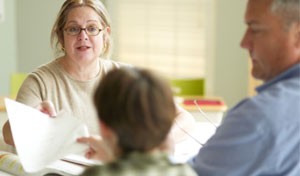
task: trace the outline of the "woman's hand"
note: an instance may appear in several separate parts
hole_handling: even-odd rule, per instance
[[[44,100],[46,101],[42,101],[38,106],[35,107],[39,110],[44,113],[49,115],[50,117],[54,117],[58,114],[57,113],[52,102],[47,100]]]
[[[81,143],[86,144],[89,146],[89,150],[86,152],[85,157],[89,159],[93,159],[102,161],[103,162],[109,162],[115,159],[112,151],[108,146],[103,140],[100,136],[91,136],[89,137],[82,137],[77,139],[77,142]]]
[[[52,102],[50,101],[42,101],[38,106],[34,107],[44,113],[48,114],[51,117],[53,117],[57,115],[56,111]],[[9,145],[15,146],[11,130],[10,126],[9,121],[6,121],[6,122],[3,127],[2,131],[4,140],[5,143]]]

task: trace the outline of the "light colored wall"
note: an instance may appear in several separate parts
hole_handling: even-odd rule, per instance
[[[17,41],[16,36],[17,38],[16,31],[16,1],[14,0],[5,0],[4,3],[4,7],[5,17],[4,21],[0,24],[0,74],[0,95],[8,95],[9,93],[9,80],[10,74],[16,70],[17,53],[17,49],[16,45]]]
[[[240,48],[240,42],[243,35],[245,29],[244,20],[244,13],[246,6],[246,1],[236,0],[229,0],[231,1],[223,0],[217,0],[216,3],[216,20],[215,53],[215,63],[214,68],[215,72],[214,79],[214,94],[220,96],[224,98],[228,106],[231,107],[243,98],[247,96],[248,80],[248,53],[244,50]]]
[[[51,47],[50,42],[50,35],[53,24],[57,14],[63,1],[59,0],[17,0],[17,22],[18,30],[17,28],[18,40],[18,51],[19,55],[17,65],[18,71],[23,72],[30,72],[38,66],[42,64],[46,63],[54,59],[54,53]]]

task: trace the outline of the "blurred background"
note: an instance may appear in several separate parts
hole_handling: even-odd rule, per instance
[[[249,75],[248,53],[239,46],[244,31],[246,27],[243,20],[246,2],[242,0],[137,0],[103,0],[111,16],[114,47],[112,59],[151,69],[161,73],[169,79],[174,81],[183,80],[202,80],[201,87],[197,87],[203,96],[214,96],[221,97],[230,108],[241,99],[252,94],[251,90],[253,85]],[[56,58],[55,54],[50,45],[50,32],[56,16],[64,0],[0,0],[0,82],[0,96],[10,95],[12,90],[11,80],[14,73],[27,73],[39,66]],[[175,92],[180,91],[175,88]]]

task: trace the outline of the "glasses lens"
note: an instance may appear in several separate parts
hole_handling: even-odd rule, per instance
[[[100,31],[98,27],[96,26],[89,26],[86,28],[86,32],[89,34],[87,35],[97,35]]]
[[[79,26],[72,26],[68,27],[64,30],[68,33],[66,34],[72,35],[76,35],[80,33],[81,29]]]

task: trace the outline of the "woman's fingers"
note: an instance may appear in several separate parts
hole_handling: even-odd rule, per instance
[[[46,100],[42,102],[37,106],[37,110],[38,109],[42,112],[47,114],[51,117],[55,117],[57,114],[57,113],[52,102],[47,100]]]

